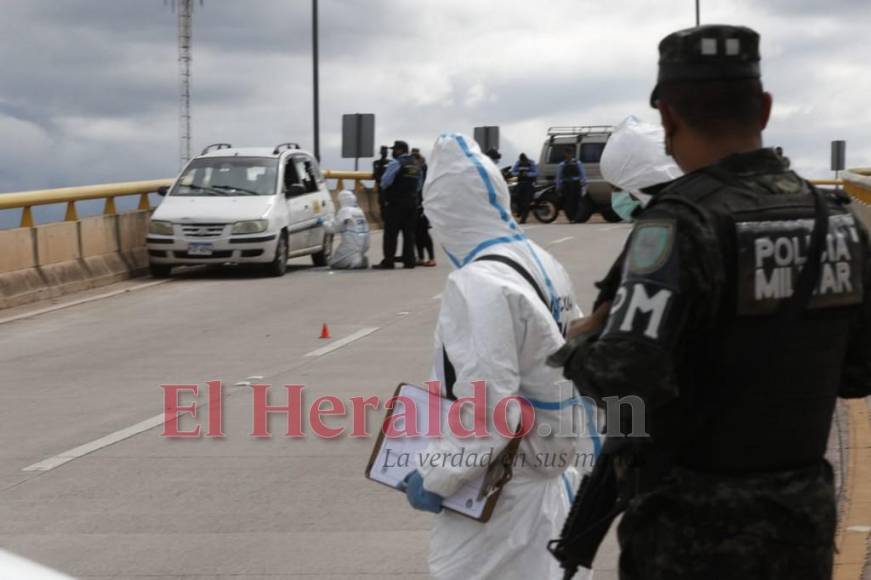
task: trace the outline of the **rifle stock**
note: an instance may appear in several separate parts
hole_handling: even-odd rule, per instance
[[[623,511],[625,504],[620,497],[613,455],[605,453],[597,460],[592,473],[583,478],[577,495],[563,528],[560,538],[550,541],[547,548],[561,564],[566,573],[565,578],[570,580],[580,567],[592,568],[592,564],[599,547],[615,518]]]

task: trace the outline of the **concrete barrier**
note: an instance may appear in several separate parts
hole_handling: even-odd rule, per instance
[[[0,305],[1,309],[113,283],[130,277],[144,274],[147,269],[147,253],[145,247],[145,239],[150,211],[142,210],[116,215],[104,215],[71,221],[0,231]]]

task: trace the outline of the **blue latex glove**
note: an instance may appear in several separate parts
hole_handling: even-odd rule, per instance
[[[423,480],[421,474],[416,470],[408,474],[399,487],[406,492],[407,498],[410,504],[414,509],[436,513],[442,512],[442,506],[443,498],[437,494],[425,490],[423,486]]]

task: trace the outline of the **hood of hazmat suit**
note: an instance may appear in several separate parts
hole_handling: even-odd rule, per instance
[[[435,516],[429,559],[431,576],[438,579],[499,579],[563,578],[557,561],[545,550],[548,541],[558,536],[577,488],[578,472],[590,470],[599,446],[595,406],[576,397],[572,384],[564,380],[558,370],[546,366],[545,359],[563,344],[566,324],[580,315],[568,273],[553,257],[529,239],[509,213],[509,191],[498,169],[471,139],[459,134],[444,134],[436,141],[423,194],[425,213],[432,225],[433,234],[456,268],[447,278],[435,334],[434,375],[446,396],[449,377],[455,377],[451,391],[456,398],[471,397],[474,392],[472,381],[486,381],[486,402],[476,412],[468,402],[460,406],[460,418],[464,426],[481,425],[487,436],[460,438],[446,425],[442,437],[431,440],[425,452],[441,460],[420,465],[424,489],[447,498],[486,472],[488,456],[492,460],[510,441],[505,429],[495,429],[493,418],[506,417],[511,430],[520,425],[521,405],[510,397],[524,397],[536,420],[521,441],[512,479],[505,485],[490,520],[484,524],[446,510]],[[492,254],[511,259],[531,276],[539,292],[524,276],[505,263],[478,259]]]
[[[330,261],[330,267],[336,269],[359,269],[368,267],[368,260],[366,256],[369,246],[369,227],[364,212],[359,208],[354,193],[348,190],[344,190],[339,193],[338,197],[340,208],[335,217],[335,225],[336,233],[341,235],[341,242],[333,254]]]
[[[682,171],[671,157],[665,154],[664,139],[664,132],[661,126],[645,123],[633,116],[629,116],[615,128],[607,142],[600,160],[600,168],[603,177],[606,181],[631,194],[640,201],[642,206],[646,205],[651,196],[642,192],[641,189],[671,181],[683,175]]]

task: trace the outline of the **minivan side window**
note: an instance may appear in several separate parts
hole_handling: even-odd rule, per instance
[[[563,144],[551,144],[548,156],[547,163],[552,164],[558,164],[564,161],[564,156],[566,151],[570,152],[574,156],[575,145],[572,143],[565,143]]]
[[[606,143],[582,143],[580,149],[579,160],[583,163],[599,163]]]
[[[318,186],[314,171],[312,164],[313,160],[303,156],[294,156],[292,159],[294,170],[299,179],[298,183],[302,185],[306,193],[318,192]]]
[[[310,169],[314,180],[317,185],[323,178],[317,160],[313,158],[308,160]]]
[[[304,184],[300,178],[299,167],[296,159],[290,157],[285,164],[284,177],[284,183],[285,191],[290,191],[292,186],[296,185],[301,186]]]

